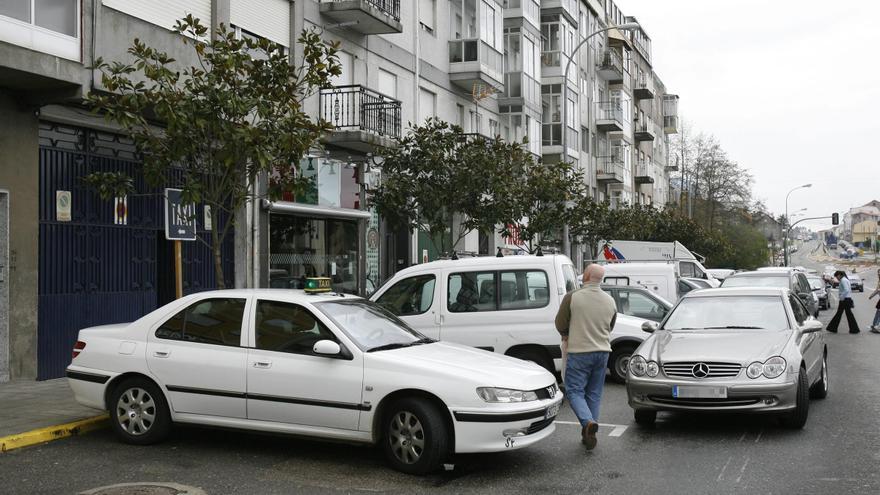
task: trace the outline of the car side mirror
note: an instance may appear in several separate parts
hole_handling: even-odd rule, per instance
[[[823,325],[821,321],[811,318],[805,322],[802,328],[802,333],[813,333],[821,331],[823,329]]]
[[[659,324],[657,322],[651,321],[645,321],[642,325],[641,327],[642,331],[649,333],[653,333],[657,330],[659,329]]]
[[[331,340],[324,339],[326,340],[321,340],[315,343],[313,347],[313,352],[316,354],[326,356],[337,356],[341,354],[342,350],[339,344]]]

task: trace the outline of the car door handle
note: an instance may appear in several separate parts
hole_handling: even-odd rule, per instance
[[[161,358],[165,358],[169,357],[170,353],[170,351],[164,350],[156,350],[158,351],[154,351],[153,355],[156,357]]]
[[[272,363],[269,361],[256,361],[253,363],[253,367],[257,368],[266,369],[270,368]]]

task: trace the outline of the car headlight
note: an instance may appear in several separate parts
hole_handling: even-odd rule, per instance
[[[539,399],[534,391],[527,391],[512,389],[488,387],[479,387],[476,391],[480,398],[487,402],[496,403],[511,403],[535,401]]]
[[[659,367],[657,363],[653,361],[648,361],[646,367],[646,372],[647,376],[651,377],[655,377],[658,375],[659,371]]]
[[[770,378],[775,378],[781,375],[785,371],[786,365],[786,361],[782,357],[777,356],[771,358],[764,362],[763,369],[763,373],[765,377]]]
[[[784,358],[777,356],[767,359],[764,363],[754,362],[749,365],[747,369],[747,376],[752,379],[755,379],[763,375],[764,376],[771,379],[779,377],[785,370],[786,366],[786,362]]]
[[[647,364],[644,358],[640,356],[635,355],[630,358],[629,364],[630,370],[634,376],[640,377],[645,375],[647,371]]]

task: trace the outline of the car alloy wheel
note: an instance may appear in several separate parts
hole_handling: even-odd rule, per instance
[[[397,459],[406,464],[416,464],[424,451],[425,443],[425,433],[421,423],[417,417],[408,411],[400,411],[395,415],[391,421],[389,432],[389,439],[392,451]]]
[[[829,385],[827,362],[827,356],[823,355],[819,381],[814,384],[810,391],[811,398],[819,399],[823,399],[827,397]]]
[[[171,420],[167,402],[159,387],[153,382],[143,377],[131,377],[117,384],[108,398],[107,404],[109,409],[111,425],[120,440],[127,443],[142,445],[152,444],[162,440],[170,432]]]
[[[148,432],[155,422],[156,416],[156,404],[151,395],[141,388],[134,387],[124,391],[120,396],[116,406],[116,417],[122,427],[128,434],[136,436],[142,435]]]
[[[635,349],[633,346],[624,346],[617,349],[613,350],[610,359],[611,379],[618,383],[625,383],[631,356]]]
[[[412,397],[398,400],[389,406],[384,417],[384,435],[382,446],[389,464],[397,470],[410,474],[426,474],[438,469],[449,453],[450,437],[446,421],[440,409],[441,405],[422,398]]]

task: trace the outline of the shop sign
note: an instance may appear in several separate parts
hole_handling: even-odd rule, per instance
[[[184,204],[182,200],[182,189],[165,189],[165,233],[166,239],[171,240],[192,241],[196,239],[196,206],[193,204]]]

